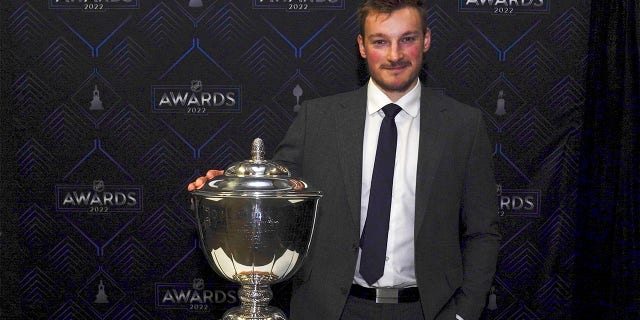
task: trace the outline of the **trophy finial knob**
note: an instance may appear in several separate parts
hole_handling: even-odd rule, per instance
[[[264,150],[264,143],[262,139],[260,138],[255,138],[252,143],[252,149],[251,154],[253,162],[254,161],[260,161],[264,160],[265,151]]]

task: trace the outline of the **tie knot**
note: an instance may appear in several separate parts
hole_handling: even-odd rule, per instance
[[[384,112],[386,117],[395,118],[395,117],[402,109],[401,107],[395,104],[391,103],[382,108],[383,112]]]

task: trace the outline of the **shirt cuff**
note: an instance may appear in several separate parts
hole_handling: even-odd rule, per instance
[[[461,315],[456,314],[456,320],[463,320],[465,319],[460,316]]]

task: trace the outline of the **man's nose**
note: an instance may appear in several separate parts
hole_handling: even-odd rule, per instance
[[[387,53],[387,58],[388,60],[393,62],[401,60],[403,56],[403,53],[400,46],[398,42],[392,42]]]

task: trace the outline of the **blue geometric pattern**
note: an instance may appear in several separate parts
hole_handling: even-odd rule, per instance
[[[36,248],[43,247],[49,244],[52,238],[54,221],[51,216],[48,215],[46,211],[33,202],[28,209],[19,216],[20,228],[23,232],[20,237],[31,247]]]
[[[13,107],[25,115],[20,118],[28,118],[29,114],[37,113],[39,109],[43,108],[50,99],[49,95],[52,90],[45,81],[32,72],[26,71],[11,84],[11,95],[12,99],[10,102]]]
[[[102,8],[84,9],[81,2],[59,5],[50,1],[1,1],[4,19],[3,39],[12,45],[5,51],[3,77],[14,132],[12,144],[16,170],[12,208],[2,218],[15,227],[20,252],[13,262],[17,283],[13,292],[15,302],[10,311],[19,319],[205,319],[218,316],[238,299],[188,303],[163,294],[201,284],[200,291],[216,287],[218,297],[236,297],[236,289],[217,276],[206,263],[197,240],[195,222],[185,185],[210,168],[221,169],[249,157],[249,145],[255,136],[264,139],[269,158],[295,116],[302,101],[357,88],[367,76],[355,42],[359,27],[355,12],[359,1],[307,2],[307,6],[287,7],[285,2],[202,0],[133,1],[130,5],[102,2]],[[577,160],[581,125],[590,1],[548,1],[540,8],[522,6],[511,11],[493,7],[486,1],[476,8],[464,1],[426,1],[433,45],[425,57],[422,79],[428,86],[481,110],[493,142],[503,238],[497,274],[493,285],[498,305],[484,311],[483,319],[561,319],[570,313],[573,278]],[[165,110],[156,109],[163,93],[189,97]],[[286,310],[289,286],[277,287],[274,302]],[[186,110],[204,106],[207,112],[192,115]]]
[[[14,11],[9,18],[9,22],[8,31],[12,33],[16,41],[25,45],[32,45],[45,38],[43,34],[42,30],[47,30],[51,27],[46,18],[38,12],[38,10],[32,7],[29,3],[25,3],[19,8]]]

